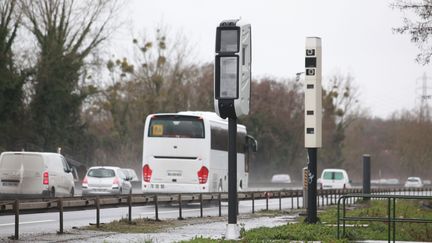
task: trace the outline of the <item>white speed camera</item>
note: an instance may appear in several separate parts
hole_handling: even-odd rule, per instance
[[[215,111],[220,117],[225,118],[229,117],[232,118],[240,117],[249,113],[250,107],[250,97],[251,91],[250,87],[251,77],[251,25],[237,20],[226,20],[221,22],[216,31],[215,75],[214,80]]]
[[[322,89],[321,82],[322,78],[321,71],[322,73],[321,60],[321,39],[318,37],[307,37],[306,40],[305,63],[305,148],[318,148],[322,146]]]

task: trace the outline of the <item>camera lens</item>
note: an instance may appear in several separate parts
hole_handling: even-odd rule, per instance
[[[309,76],[314,76],[315,74],[315,69],[306,69],[306,75]]]
[[[306,49],[306,56],[314,56],[315,54],[315,49]]]

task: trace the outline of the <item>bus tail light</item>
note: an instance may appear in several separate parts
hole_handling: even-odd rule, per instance
[[[147,163],[145,166],[144,164],[143,171],[143,180],[146,182],[150,182],[150,181],[152,174],[152,170],[151,170],[149,165]]]
[[[200,184],[204,184],[207,183],[209,171],[208,170],[205,166],[202,166],[200,170],[199,170],[197,174],[198,174],[198,179]]]
[[[46,170],[43,174],[43,183],[44,185],[48,185],[49,183],[49,174]]]

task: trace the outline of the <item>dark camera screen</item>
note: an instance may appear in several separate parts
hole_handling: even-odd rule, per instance
[[[312,68],[316,67],[316,58],[314,57],[306,57],[305,62],[305,66],[306,68],[310,67],[314,67]]]
[[[237,52],[238,50],[238,30],[221,30],[221,32],[220,39],[221,37],[220,50],[222,52]]]

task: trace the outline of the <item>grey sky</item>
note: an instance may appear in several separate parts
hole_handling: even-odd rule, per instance
[[[305,36],[318,36],[322,38],[323,52],[323,67],[324,87],[328,78],[337,73],[346,74],[350,72],[361,92],[360,101],[374,116],[386,117],[396,110],[411,109],[415,106],[416,92],[416,81],[423,73],[430,70],[430,66],[422,66],[413,62],[418,50],[409,40],[408,36],[393,34],[392,27],[398,27],[402,22],[402,13],[389,7],[391,0],[360,0],[356,1],[342,0],[269,0],[265,1],[245,0],[220,0],[216,1],[194,0],[161,0],[153,1],[129,0],[125,11],[136,32],[151,31],[160,23],[168,26],[173,34],[181,30],[194,47],[194,54],[199,61],[211,62],[214,58],[215,29],[221,20],[241,17],[252,24],[253,77],[257,78],[265,76],[294,78],[296,73],[304,70],[304,54]]]

